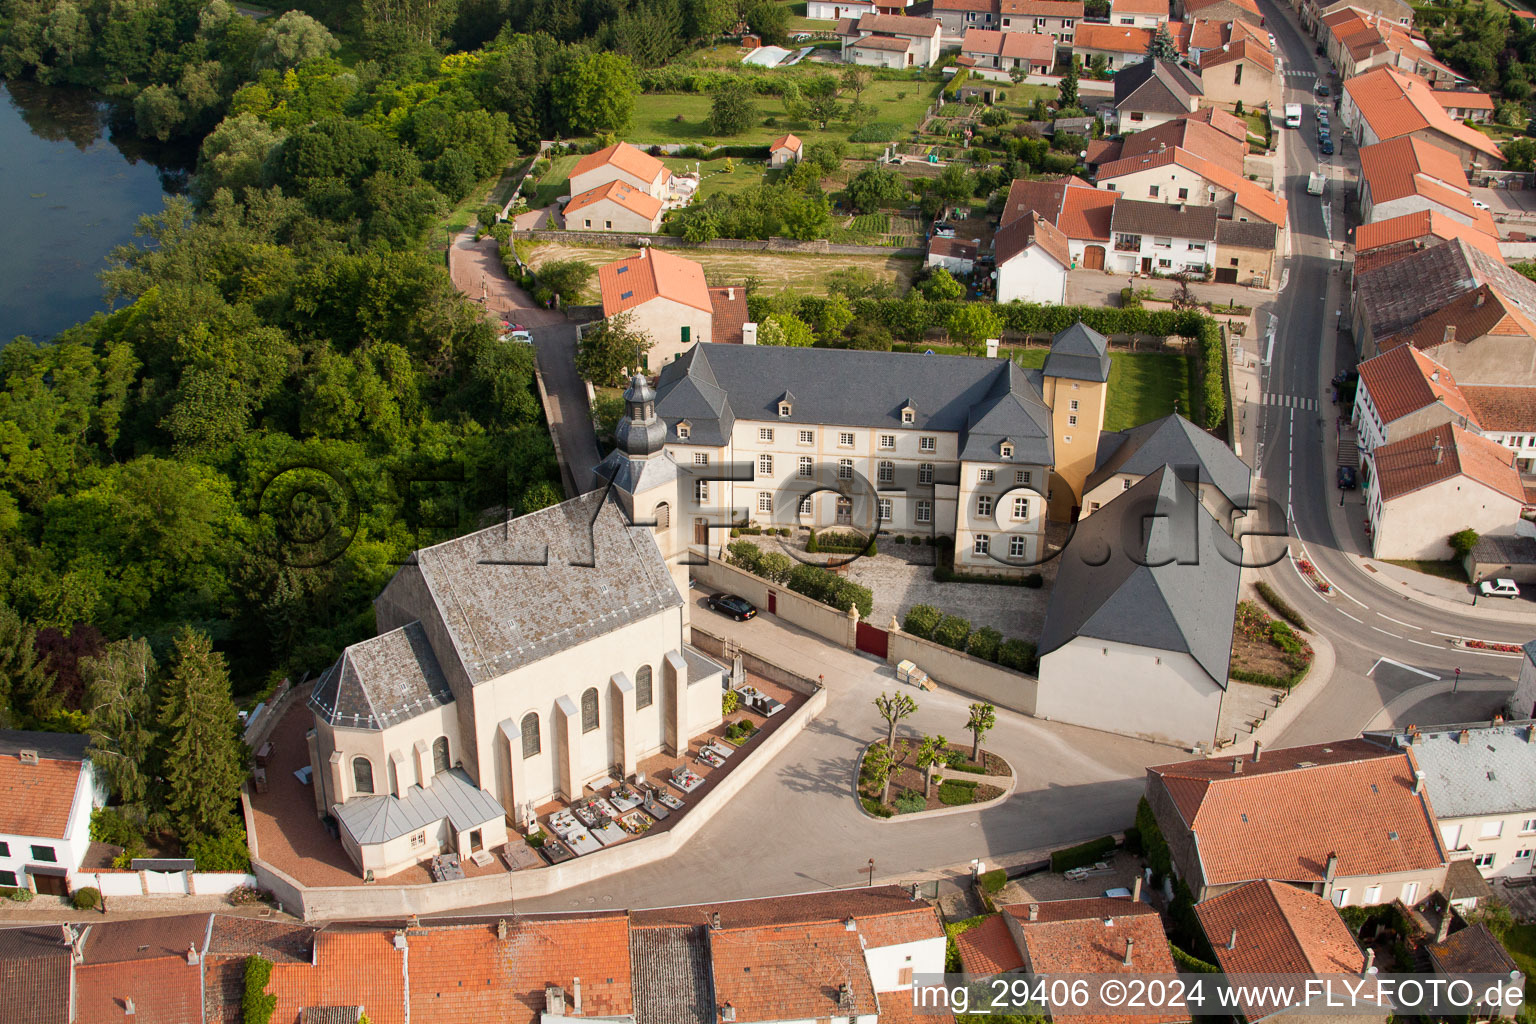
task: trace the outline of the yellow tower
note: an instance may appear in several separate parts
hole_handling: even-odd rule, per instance
[[[1042,397],[1052,411],[1055,465],[1051,481],[1049,516],[1054,522],[1074,521],[1079,511],[1086,481],[1095,468],[1099,435],[1103,431],[1110,367],[1106,338],[1080,321],[1055,336],[1043,368]]]

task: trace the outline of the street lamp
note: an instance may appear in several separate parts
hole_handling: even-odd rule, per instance
[[[869,858],[867,866],[868,870],[868,885],[872,886],[873,876],[873,872],[875,864],[873,858]]]

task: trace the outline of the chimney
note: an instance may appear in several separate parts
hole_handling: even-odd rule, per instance
[[[849,916],[844,922],[845,931],[852,932],[857,931],[857,924],[853,916]]]
[[[1525,740],[1528,745],[1536,741],[1536,724],[1534,724],[1526,729]]]
[[[1233,775],[1241,774],[1243,761],[1241,755],[1233,758],[1232,771]]]
[[[1445,942],[1448,937],[1450,928],[1453,922],[1453,913],[1447,905],[1442,915],[1436,934],[1435,943],[1438,944]]]
[[[757,338],[758,324],[754,322],[748,322],[743,324],[742,329],[743,334],[741,342],[745,345],[757,345]]]
[[[844,982],[839,985],[838,1000],[838,1007],[841,1009],[851,1009],[853,1004],[853,998],[851,987],[848,982]]]
[[[1132,965],[1134,942],[1134,938],[1127,937],[1125,945],[1125,951],[1123,961],[1123,965],[1128,966]]]
[[[735,295],[735,290],[734,286],[728,288],[728,298],[730,301],[734,301]]]
[[[556,985],[545,985],[545,992],[546,1005],[545,1012],[554,1016],[563,1016],[565,1012],[565,998],[563,989]]]
[[[1478,291],[1474,304],[1474,308],[1481,308],[1485,301],[1486,297],[1485,293],[1481,290]]]
[[[1460,745],[1469,745],[1469,734],[1468,730],[1464,729],[1458,733],[1457,742]],[[1439,461],[1437,457],[1437,462]]]
[[[1436,437],[1432,447],[1433,465],[1440,465],[1443,460],[1443,447],[1438,437]],[[1465,743],[1465,738],[1459,741]]]
[[[19,761],[23,764],[32,765],[38,764],[39,760],[39,755],[36,749],[23,749],[18,752]]]
[[[1450,343],[1455,340],[1456,328],[1455,324],[1448,324],[1444,327],[1443,336],[1443,343]]]
[[[1331,899],[1333,892],[1333,886],[1337,875],[1338,859],[1336,853],[1330,852],[1327,857],[1326,861],[1323,898]]]
[[[721,930],[722,926],[720,913],[717,910],[710,915],[710,930],[716,931]]]
[[[720,1007],[720,1013],[721,1019],[724,1024],[733,1024],[736,1019],[736,1011],[734,1007],[731,1003],[727,1002]]]
[[[1229,950],[1234,950],[1236,945],[1237,937],[1237,929],[1235,926],[1230,929],[1229,938],[1226,947]]]
[[[1258,764],[1261,759],[1261,742],[1255,741],[1252,760],[1254,764]]]
[[[1425,773],[1421,770],[1415,770],[1412,791],[1414,795],[1418,795],[1422,792]]]
[[[998,358],[999,339],[986,339],[985,344],[986,358]]]
[[[1363,974],[1368,975],[1374,972],[1374,962],[1375,954],[1374,949],[1368,947],[1365,953],[1365,958]]]
[[[505,919],[499,919],[496,928],[496,932],[498,940],[505,940],[507,936],[507,924]]]
[[[133,999],[130,997],[124,999],[124,1013],[128,1016],[132,1016],[136,1014],[136,1008]]]
[[[189,943],[189,947],[186,954],[186,961],[188,965],[193,966],[197,965],[199,961],[199,955],[195,946]]]
[[[1131,899],[1133,903],[1139,903],[1141,898],[1142,876],[1138,873],[1133,882],[1132,893]]]
[[[571,1006],[572,1014],[579,1016],[582,1012],[582,994],[581,985],[579,977],[574,977],[572,987],[572,997]]]
[[[1028,908],[1028,920],[1032,922],[1039,920],[1039,904],[1031,903]]]
[[[407,919],[406,926],[408,930],[414,930],[419,928],[419,916],[412,914]]]

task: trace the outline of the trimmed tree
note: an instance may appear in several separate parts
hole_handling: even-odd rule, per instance
[[[984,339],[997,337],[1001,334],[1003,325],[1000,317],[991,306],[979,303],[967,303],[960,306],[952,312],[946,322],[946,328],[951,339],[962,345],[968,354],[974,354]]]
[[[1469,527],[1449,536],[1449,543],[1458,560],[1466,558],[1476,546],[1480,539],[1480,535]]]
[[[916,755],[916,765],[923,775],[924,783],[924,798],[929,796],[934,767],[946,763],[948,742],[944,735],[925,736]]]
[[[894,694],[883,693],[872,702],[887,725],[887,745],[893,748],[896,728],[899,722],[915,713],[918,708],[916,701],[909,695],[900,693]]]
[[[969,717],[966,728],[973,735],[973,746],[971,758],[972,762],[979,762],[980,744],[984,735],[996,725],[995,707],[989,703],[977,702],[969,705]]]
[[[230,684],[223,656],[214,651],[208,636],[185,628],[176,638],[174,659],[158,715],[163,744],[161,761],[166,793],[165,805],[173,827],[185,843],[202,836],[218,836],[237,823],[234,809],[244,777],[244,746],[239,736],[237,714],[230,696]]]
[[[889,745],[878,743],[869,746],[864,759],[864,772],[870,781],[881,786],[881,804],[887,804],[889,797],[889,781],[897,766]]]

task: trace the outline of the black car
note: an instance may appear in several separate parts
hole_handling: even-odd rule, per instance
[[[1320,150],[1323,155],[1332,155],[1336,151],[1332,139],[1325,136],[1320,141]]]
[[[1348,491],[1357,489],[1357,481],[1356,472],[1353,467],[1345,465],[1346,466],[1339,466],[1337,472],[1337,482],[1340,489]]]
[[[738,596],[722,593],[716,593],[707,598],[706,603],[711,609],[733,617],[737,621],[745,621],[757,616],[757,609],[749,602]]]

